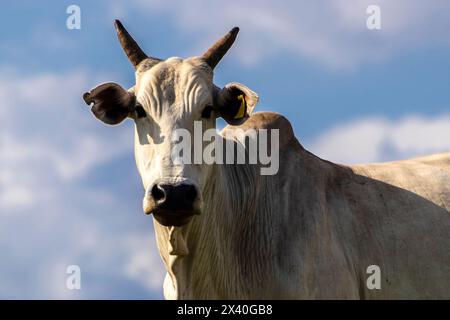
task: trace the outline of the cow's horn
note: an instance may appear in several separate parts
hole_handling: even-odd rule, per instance
[[[204,53],[202,57],[208,64],[213,70],[215,67],[220,61],[232,45],[234,42],[239,31],[239,27],[235,27],[231,30],[224,36],[220,39]]]
[[[122,47],[124,50],[128,58],[135,68],[137,67],[139,63],[146,59],[154,59],[146,55],[127,31],[119,20],[115,20],[114,22],[118,38]]]

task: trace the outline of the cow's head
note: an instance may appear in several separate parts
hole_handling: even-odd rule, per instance
[[[128,117],[135,121],[135,153],[136,161],[145,189],[145,194],[143,202],[144,212],[148,214],[153,213],[156,220],[164,226],[180,226],[188,223],[195,214],[200,214],[202,209],[202,194],[205,183],[209,177],[211,166],[204,164],[174,164],[171,156],[175,141],[171,138],[176,129],[183,129],[193,133],[194,121],[201,121],[203,130],[216,127],[216,117],[223,117],[229,124],[237,125],[245,121],[251,113],[258,100],[257,95],[245,86],[237,83],[231,83],[221,89],[213,85],[213,70],[234,42],[239,29],[234,28],[218,41],[201,56],[182,59],[175,57],[163,60],[147,56],[128,33],[120,22],[116,20],[115,25],[120,43],[136,71],[136,85],[128,90],[115,83],[104,83],[84,94],[84,101],[92,107],[92,111],[97,118],[107,124],[113,125],[118,124]]]

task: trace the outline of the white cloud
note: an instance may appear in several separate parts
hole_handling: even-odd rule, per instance
[[[91,78],[84,72],[61,74],[42,74],[30,75],[23,71],[3,68],[0,73],[0,191],[0,254],[4,263],[0,265],[0,298],[55,298],[162,297],[162,259],[156,259],[158,255],[150,220],[142,214],[139,180],[131,172],[133,165],[133,129],[129,123],[112,128],[101,124],[91,115],[81,98],[83,92],[98,83],[108,79],[105,75]],[[111,181],[95,179],[91,176],[120,157],[129,159],[130,166],[119,182],[131,186],[129,202],[120,201],[120,185],[111,185]],[[78,292],[65,289],[66,267],[71,264],[79,264],[82,270],[83,289]],[[118,170],[125,164],[122,160],[120,166],[113,166]]]
[[[390,120],[382,118],[365,118],[338,125],[324,133],[307,144],[309,150],[325,159],[337,162],[350,164],[396,160],[422,155],[450,151],[450,114],[444,114],[433,117],[425,117],[417,115],[408,116],[398,120]]]
[[[246,1],[232,0],[220,3],[212,1],[197,0],[187,1],[135,0],[134,3],[138,10],[146,10],[150,14],[163,15],[172,20],[182,33],[198,34],[198,38],[202,40],[193,46],[193,54],[199,54],[228,29],[235,25],[242,27],[237,53],[242,62],[249,64],[257,64],[268,56],[290,52],[332,67],[352,67],[362,63],[378,61],[409,50],[432,43],[449,43],[447,32],[450,26],[450,21],[447,17],[450,10],[450,3],[443,1],[430,3],[418,0],[370,0],[348,1],[344,0],[330,1],[321,0],[313,1],[262,1],[258,0]],[[381,7],[382,30],[369,31],[366,26],[367,15],[366,10],[368,6],[375,4]],[[129,16],[125,11],[121,16]]]
[[[9,197],[1,196],[0,209],[4,202],[27,195],[25,199],[44,199],[40,191],[47,192],[47,183],[81,177],[91,168],[100,163],[105,162],[124,152],[131,152],[132,133],[117,129],[113,138],[99,132],[95,126],[99,124],[88,120],[89,109],[82,104],[81,97],[82,89],[86,90],[86,84],[90,82],[84,73],[65,75],[44,74],[28,77],[6,70],[0,78],[0,105],[2,106],[0,136],[0,167],[2,185],[8,188]],[[21,204],[31,205],[33,201],[25,201]],[[14,189],[19,193],[15,196],[11,195]]]
[[[129,277],[143,284],[148,288],[153,290],[156,288],[162,288],[163,280],[165,276],[165,271],[161,268],[155,267],[161,265],[161,258],[157,250],[149,250],[153,245],[154,239],[150,239],[147,234],[144,236],[140,236],[128,237],[125,244],[130,253],[131,257],[126,263],[126,271]]]

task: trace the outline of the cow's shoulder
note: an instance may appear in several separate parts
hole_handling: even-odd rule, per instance
[[[237,126],[233,126],[229,125],[222,130],[222,134],[225,134],[231,131],[239,129],[245,131],[253,129],[256,130],[264,129],[271,130],[276,129],[279,133],[279,138],[280,146],[286,145],[293,139],[295,139],[294,133],[290,122],[287,118],[280,114],[272,112],[257,112],[252,115],[248,120],[241,125]]]

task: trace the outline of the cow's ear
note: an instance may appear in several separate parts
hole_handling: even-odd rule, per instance
[[[259,99],[258,95],[247,87],[239,83],[228,83],[223,89],[216,90],[214,102],[214,106],[218,115],[232,125],[239,125],[246,121],[250,116]]]
[[[116,83],[104,83],[85,93],[83,96],[84,101],[90,106],[92,111],[96,118],[107,124],[113,125],[118,124],[128,117],[134,109],[136,101],[135,95],[131,92],[126,90]]]

